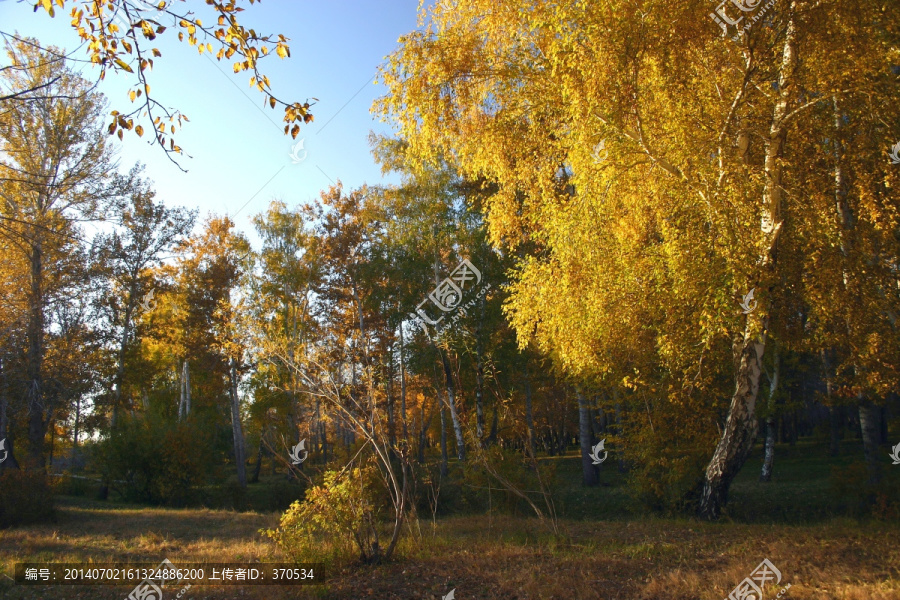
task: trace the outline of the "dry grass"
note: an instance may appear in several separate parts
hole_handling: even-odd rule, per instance
[[[438,522],[436,530],[423,522],[419,540],[407,538],[396,560],[384,566],[347,568],[326,586],[193,587],[181,600],[246,598],[271,600],[317,598],[438,599],[455,587],[457,599],[560,599],[721,600],[764,558],[769,558],[784,574],[782,585],[766,590],[766,600],[772,599],[785,583],[791,583],[784,600],[900,600],[900,550],[896,545],[900,528],[896,523],[861,524],[845,520],[807,526],[712,524],[683,520],[646,520],[626,522],[565,522],[569,538],[555,541],[535,520],[496,516],[448,518]],[[0,562],[8,575],[14,562],[157,562],[167,557],[177,564],[187,562],[276,562],[284,559],[258,529],[275,526],[279,515],[222,511],[118,508],[103,504],[80,501],[61,506],[57,524],[0,531]],[[0,576],[0,597],[7,599],[124,599],[129,587],[31,587],[11,585],[6,577]]]

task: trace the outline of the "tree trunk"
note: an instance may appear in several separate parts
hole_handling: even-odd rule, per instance
[[[496,443],[497,441],[499,430],[499,418],[498,413],[499,407],[499,403],[495,398],[493,409],[493,414],[492,419],[491,430],[488,439],[489,443],[492,444]]]
[[[581,452],[581,456],[583,480],[583,485],[588,486],[596,486],[599,482],[597,469],[591,457],[592,444],[591,423],[591,411],[587,401],[581,390],[577,388],[577,396],[579,408],[579,439]]]
[[[881,479],[881,467],[878,455],[878,433],[877,414],[878,408],[861,396],[859,406],[859,416],[863,445],[865,459],[869,476],[869,484],[877,484]]]
[[[438,408],[440,401],[440,397],[435,397],[435,401],[430,412],[427,412],[424,403],[420,412],[421,418],[421,427],[417,430],[419,439],[418,456],[418,461],[421,465],[425,463],[425,450],[428,442],[427,435],[428,429],[435,412]]]
[[[134,296],[134,290],[129,290],[129,293],[123,319],[123,326],[122,335],[119,341],[119,347],[117,353],[117,363],[114,384],[112,413],[111,418],[111,429],[115,429],[118,424],[118,412],[120,407],[121,401],[125,367],[124,362],[131,331],[131,323],[133,310]]]
[[[320,452],[320,456],[324,457],[322,436],[322,432],[319,424],[321,421],[321,400],[317,398],[315,405],[315,424],[313,428],[313,439],[310,441],[314,449]]]
[[[455,435],[457,447],[457,456],[460,461],[465,461],[466,455],[465,444],[459,416],[457,411],[455,390],[452,375],[449,359],[447,353],[438,348],[444,371],[447,394],[447,402]]]
[[[258,450],[253,473],[250,480],[251,483],[258,483],[262,465],[264,431],[261,431],[260,436],[260,440],[258,446]]]
[[[75,417],[73,429],[73,437],[72,452],[69,463],[69,470],[74,470],[76,463],[79,439],[81,415],[81,396],[79,395],[76,399],[76,404]],[[0,437],[2,437],[2,431],[0,431]]]
[[[229,372],[230,376],[231,408],[234,452],[237,469],[238,480],[241,487],[246,488],[247,484],[245,451],[240,410],[240,403],[238,393],[238,375],[236,361],[232,358]]]
[[[708,519],[717,519],[727,501],[728,490],[732,481],[745,462],[756,436],[758,424],[755,415],[755,403],[757,399],[764,343],[745,340],[739,346],[740,360],[737,372],[737,384],[732,399],[724,430],[713,456],[707,468],[700,503],[700,515]]]
[[[392,348],[389,348],[387,355],[388,364],[387,365],[386,390],[387,412],[388,440],[392,455],[396,446],[394,403],[392,392],[392,381],[393,377],[392,364]]]
[[[50,435],[49,451],[48,464],[48,468],[49,472],[53,473],[54,440],[55,442],[55,422],[51,417],[49,429]]]
[[[43,447],[46,431],[45,408],[42,380],[44,349],[44,315],[43,258],[41,242],[39,237],[31,247],[30,262],[30,271],[29,316],[27,329],[28,345],[27,361],[28,425],[28,450],[26,456],[26,469],[40,469],[44,468]]]
[[[182,371],[180,381],[180,400],[178,414],[178,420],[181,421],[189,416],[191,409],[191,390],[189,364],[187,359],[183,360]]]
[[[531,385],[526,363],[523,368],[523,379],[525,395],[527,446],[530,458],[534,458],[536,454],[534,436],[535,436],[533,416],[533,401]]]
[[[773,353],[774,365],[773,373],[769,380],[770,387],[769,389],[766,424],[766,433],[764,461],[760,477],[760,482],[770,482],[771,480],[774,458],[775,436],[776,421],[775,414],[775,396],[778,386],[780,365],[777,344]]]
[[[824,380],[826,385],[826,402],[829,408],[830,424],[830,443],[829,450],[830,456],[835,457],[839,455],[840,441],[842,435],[844,416],[843,406],[835,406],[833,396],[833,385],[827,351],[824,348],[820,353]]]
[[[443,403],[440,404],[440,435],[441,457],[441,468],[440,472],[442,476],[447,476],[448,472],[448,460],[447,437],[446,426],[445,407]]]
[[[598,406],[596,410],[596,415],[592,416],[592,426],[594,430],[594,435],[597,440],[603,438],[606,431],[606,416],[602,408]]]
[[[406,386],[405,353],[405,346],[403,322],[400,325],[400,353],[399,357],[400,363],[401,402],[401,414],[402,434],[404,441],[409,441],[408,435],[407,418],[406,395],[407,391]]]
[[[476,417],[476,436],[479,444],[484,448],[485,425],[483,399],[484,378],[483,357],[482,329],[485,316],[485,300],[483,295],[479,298],[480,310],[480,315],[477,329],[475,333],[476,341],[476,387],[475,391]]]
[[[626,454],[624,441],[623,424],[623,409],[621,404],[618,400],[619,388],[614,388],[613,393],[616,428],[616,433],[620,440],[616,447],[618,458],[618,470],[621,475],[627,472],[627,464],[625,458]]]
[[[558,443],[557,452],[558,455],[562,456],[566,455],[566,451],[569,444],[569,437],[566,430],[566,411],[563,411],[559,424],[559,429],[557,439]]]

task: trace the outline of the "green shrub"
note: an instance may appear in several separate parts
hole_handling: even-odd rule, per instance
[[[12,526],[51,520],[55,517],[51,488],[46,475],[42,472],[35,472],[16,470],[5,470],[0,477],[0,528]]]
[[[217,473],[215,462],[218,454],[215,439],[208,428],[191,421],[175,423],[154,415],[148,415],[138,420],[123,422],[113,434],[97,445],[96,456],[99,469],[110,485],[110,489],[129,501],[180,506],[199,501],[202,496],[201,486],[213,475]]]

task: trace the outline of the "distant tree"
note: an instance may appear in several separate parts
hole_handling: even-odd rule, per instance
[[[158,291],[153,289],[152,269],[158,266],[169,251],[187,235],[193,226],[195,213],[179,208],[168,208],[154,200],[155,193],[150,188],[149,183],[140,181],[134,171],[133,186],[126,200],[116,207],[115,220],[119,228],[109,234],[103,234],[94,242],[100,248],[100,261],[106,271],[109,287],[104,303],[108,316],[111,337],[115,348],[116,363],[111,402],[111,427],[115,428],[122,403],[123,389],[126,370],[126,357],[133,352],[135,343],[135,324],[137,313],[151,309],[155,304],[153,297]]]
[[[0,118],[0,149],[4,157],[0,162],[0,227],[15,249],[28,263],[26,375],[28,404],[28,467],[42,467],[44,442],[50,410],[44,387],[45,338],[48,326],[47,311],[53,289],[61,280],[57,266],[79,242],[77,222],[101,218],[110,204],[124,189],[125,178],[115,177],[101,122],[103,104],[102,95],[91,91],[92,86],[72,72],[63,62],[53,60],[54,49],[43,51],[28,39],[8,44],[7,51],[14,67],[0,74],[1,85],[12,90],[23,90],[40,86],[45,92],[42,97],[30,102],[5,103]]]

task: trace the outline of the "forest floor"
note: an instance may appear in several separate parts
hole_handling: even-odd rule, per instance
[[[286,599],[441,599],[455,589],[455,599],[571,599],[722,600],[766,558],[782,573],[781,583],[765,588],[765,600],[900,600],[900,524],[895,514],[862,520],[832,513],[847,498],[836,498],[837,483],[810,453],[821,455],[821,447],[782,448],[773,483],[758,484],[758,460],[752,457],[734,486],[730,515],[718,523],[620,513],[615,507],[628,501],[623,486],[611,483],[587,490],[577,485],[559,492],[565,517],[559,520],[563,535],[552,536],[547,525],[534,518],[495,513],[421,520],[415,536],[407,536],[392,561],[383,565],[337,569],[330,573],[317,573],[317,585],[277,586],[195,586],[183,593],[178,600]],[[276,526],[280,514],[201,509],[167,509],[103,502],[73,497],[59,497],[56,523],[0,530],[0,598],[7,600],[122,600],[129,596],[132,586],[14,586],[9,578],[14,562],[99,563],[105,562],[158,563],[165,557],[174,563],[279,562],[286,560],[259,530]],[[571,455],[559,461],[567,481],[569,469],[577,475],[578,461]],[[182,590],[169,585],[162,600],[174,600]],[[592,505],[602,516],[586,518]],[[619,518],[606,518],[607,511],[617,513]],[[613,468],[604,477],[616,478]]]

